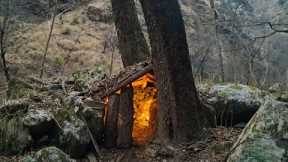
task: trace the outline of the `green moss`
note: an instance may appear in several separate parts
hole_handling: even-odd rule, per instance
[[[65,63],[65,58],[62,56],[56,56],[55,60],[55,64],[58,66],[63,66]]]
[[[236,90],[241,90],[242,88],[240,84],[233,84],[229,87]]]
[[[59,149],[55,147],[49,147],[42,149],[37,152],[34,156],[29,155],[23,158],[20,162],[72,162],[72,160],[69,156]]]
[[[22,153],[26,147],[30,145],[31,141],[31,137],[28,132],[29,131],[25,128],[24,128],[21,117],[14,117],[10,119],[7,117],[1,119],[0,124],[0,153],[5,154],[12,155]]]
[[[223,91],[222,91],[217,94],[221,97],[226,97],[227,95],[227,93]]]
[[[70,110],[68,109],[70,108],[65,108],[58,110],[59,111],[53,113],[53,114],[59,123],[62,125],[64,121],[69,121],[73,120],[72,117],[75,113]]]
[[[38,162],[31,156],[29,155],[20,160],[20,162]]]
[[[253,139],[253,143],[248,143],[245,147],[241,156],[240,161],[250,162],[254,161],[265,162],[274,162],[281,161],[282,155],[283,157],[284,150],[276,146],[274,142],[270,139],[266,139],[262,137],[263,138],[259,138]]]

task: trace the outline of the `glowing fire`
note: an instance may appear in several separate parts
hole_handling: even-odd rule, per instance
[[[148,142],[153,136],[155,132],[156,125],[155,120],[156,120],[157,104],[157,89],[156,89],[154,76],[148,73],[147,74],[143,76],[137,80],[132,83],[134,94],[133,98],[134,110],[134,119],[132,136],[136,144],[144,144]]]
[[[154,76],[149,73],[148,73],[141,77],[137,80],[132,83],[133,89],[133,98],[134,116],[132,136],[135,144],[145,144],[151,140],[155,132],[156,126],[156,115],[158,106],[157,105],[157,91],[155,83],[156,83]],[[107,114],[108,106],[108,97],[106,97],[104,103],[105,101],[105,114]],[[119,94],[122,92],[118,91],[115,93]],[[104,122],[106,117],[107,116],[104,116]]]

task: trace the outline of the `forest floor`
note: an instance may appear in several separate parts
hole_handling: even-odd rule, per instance
[[[98,160],[96,160],[97,158],[85,158],[87,159],[77,160],[77,162],[94,162],[92,159],[96,161],[105,162],[224,162],[226,157],[229,153],[229,151],[233,145],[236,141],[242,130],[243,129],[233,128],[218,127],[209,129],[209,134],[207,140],[199,141],[195,143],[189,143],[183,144],[162,146],[155,144],[150,144],[146,146],[135,146],[130,149],[117,149],[113,150],[109,149],[101,149],[102,157]],[[16,156],[10,157],[0,156],[0,162],[18,162],[23,156]]]
[[[231,128],[220,127],[209,129],[208,138],[202,141],[192,143],[178,144],[174,145],[160,146],[156,144],[151,144],[144,147],[135,147],[131,149],[127,150],[113,150],[115,151],[107,150],[102,150],[104,155],[102,161],[125,162],[176,162],[220,162],[225,161],[226,156],[228,155],[231,148],[236,141],[242,130],[238,128]]]

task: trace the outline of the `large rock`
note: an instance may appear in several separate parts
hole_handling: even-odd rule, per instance
[[[27,102],[23,101],[16,100],[14,101],[10,101],[4,104],[4,105],[0,107],[0,154],[9,155],[13,155],[21,153],[28,147],[31,145],[32,139],[27,128],[24,127],[22,117],[23,119],[23,115],[27,112],[29,105]]]
[[[27,156],[23,158],[20,162],[76,162],[75,160],[71,159],[69,155],[65,154],[64,152],[59,149],[55,147],[48,147],[43,149],[42,149],[37,152],[34,156]]]
[[[247,123],[252,117],[256,112],[263,102],[264,100],[265,93],[260,90],[256,88],[244,85],[238,84],[217,84],[212,86],[206,85],[200,85],[198,89],[206,97],[202,97],[203,100],[214,107],[217,115],[218,124],[228,126],[232,126],[241,123]]]
[[[24,126],[28,128],[31,135],[32,135],[33,139],[37,139],[36,140],[44,136],[48,136],[52,137],[56,132],[55,132],[57,129],[58,128],[56,123],[53,118],[53,114],[45,110],[30,109],[24,117],[23,120]]]
[[[87,122],[87,126],[88,126],[95,139],[100,143],[101,143],[103,138],[104,122],[104,104],[102,103],[95,102],[94,100],[90,98],[86,98],[83,102],[81,111],[78,114]]]
[[[263,106],[262,106],[251,120],[242,133],[234,146],[233,145],[234,149],[229,157],[228,162],[287,162],[288,160],[288,103],[281,102],[268,98]]]
[[[78,158],[83,157],[86,153],[87,155],[88,150],[91,140],[88,132],[88,128],[86,124],[81,120],[74,116],[70,116],[68,120],[63,121],[62,127],[62,131],[59,136],[59,147],[64,151],[74,158]]]
[[[278,83],[276,83],[273,85],[268,89],[271,94],[272,92],[272,95],[276,100],[284,102],[288,102],[288,89],[287,85]]]

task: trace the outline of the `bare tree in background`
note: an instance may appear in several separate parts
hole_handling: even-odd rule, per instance
[[[48,50],[51,39],[54,27],[55,21],[57,14],[57,8],[58,0],[54,0],[55,3],[53,4],[54,6],[52,10],[53,10],[52,13],[52,18],[50,27],[49,32],[48,38],[46,44],[44,52],[42,59],[40,71],[40,76],[38,76],[42,79],[44,73],[46,60],[48,52]],[[51,6],[50,4],[49,7]]]
[[[7,50],[8,46],[8,42],[9,34],[11,26],[11,15],[13,11],[11,11],[12,9],[12,1],[10,0],[1,0],[0,2],[1,7],[0,8],[2,11],[2,16],[0,16],[0,52],[3,69],[7,82],[11,81],[10,80],[10,76],[6,58]]]
[[[224,67],[224,63],[222,51],[222,46],[221,39],[219,39],[218,28],[219,28],[218,19],[218,15],[217,11],[215,7],[215,2],[214,0],[210,0],[210,6],[213,12],[214,16],[215,34],[214,32],[215,36],[215,43],[218,45],[216,45],[218,49],[218,51],[219,65],[221,80],[223,82],[225,82],[225,76]]]

